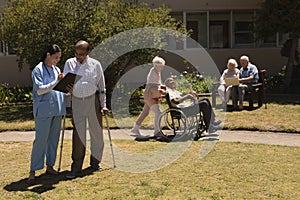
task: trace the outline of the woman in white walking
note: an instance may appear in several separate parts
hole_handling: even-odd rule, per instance
[[[131,130],[131,132],[135,134],[137,136],[141,136],[139,129],[144,119],[149,115],[150,109],[155,113],[154,122],[154,137],[159,137],[161,136],[158,123],[159,117],[161,113],[161,111],[159,107],[159,103],[162,99],[162,97],[165,93],[165,89],[161,89],[161,72],[163,69],[165,65],[165,60],[162,58],[157,56],[152,60],[153,66],[148,73],[146,86],[144,94],[144,100],[145,104],[144,105],[143,110],[140,114],[134,126]]]

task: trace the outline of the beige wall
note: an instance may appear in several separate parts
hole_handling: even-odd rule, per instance
[[[287,58],[280,56],[280,48],[262,48],[256,49],[250,48],[252,49],[211,49],[207,50],[208,55],[210,56],[218,68],[221,73],[226,67],[227,62],[229,58],[233,58],[237,60],[238,64],[240,64],[239,61],[240,56],[245,55],[249,56],[250,61],[254,64],[260,69],[267,69],[267,75],[270,76],[277,75],[280,71],[283,66],[287,64]],[[167,65],[177,69],[178,71],[183,71],[185,65],[180,57],[172,55],[167,53],[161,55],[166,59]],[[181,54],[186,58],[192,57],[198,59],[200,63],[195,63],[201,67],[210,64],[207,58],[203,57],[205,54],[200,55],[199,50],[190,49]]]
[[[242,54],[249,56],[250,62],[256,64],[258,68],[262,68],[267,69],[268,73],[268,75],[277,75],[280,71],[283,66],[287,64],[287,58],[281,56],[280,53],[280,48],[252,48],[250,49],[215,49],[217,50],[212,49],[208,50],[209,53],[215,62],[219,69],[222,69],[226,67],[227,60],[230,58],[233,58],[237,60],[239,65],[239,59]]]
[[[9,84],[9,87],[17,86],[30,86],[32,85],[31,78],[31,70],[29,70],[29,67],[26,67],[20,72],[18,68],[17,60],[17,56],[11,55],[9,56],[0,56],[0,83],[1,83],[5,82]]]
[[[276,75],[280,72],[281,68],[287,63],[287,58],[282,57],[280,54],[280,48],[260,48],[258,49],[211,49],[207,51],[218,68],[220,72],[226,67],[227,60],[230,58],[235,58],[239,62],[239,58],[242,54],[249,55],[250,61],[257,65],[257,67],[267,69],[269,76]],[[11,87],[16,85],[23,86],[32,86],[31,77],[31,70],[26,66],[20,73],[17,66],[17,56],[0,56],[0,83],[7,82]],[[182,61],[177,57],[173,55],[163,55],[167,62],[167,65],[177,69],[183,71],[185,66]],[[186,57],[192,56],[196,56],[200,51],[190,49],[183,54],[190,54]],[[144,82],[144,77],[141,77],[141,79],[135,81],[140,82]],[[198,64],[201,65],[201,63]]]
[[[253,48],[243,49],[239,48],[233,49],[209,49],[207,50],[210,55],[218,67],[221,72],[226,66],[226,63],[229,58],[235,58],[238,62],[240,55],[245,54],[249,56],[251,62],[255,63],[259,68],[264,68],[268,70],[268,75],[277,75],[283,66],[287,64],[287,58],[280,56],[280,48]],[[220,10],[251,10],[260,9],[261,4],[265,0],[254,0],[250,1],[240,0],[165,0],[161,1],[157,0],[140,0],[140,2],[145,2],[153,7],[157,7],[164,4],[168,7],[173,11],[197,11]],[[191,54],[198,52],[191,49],[189,52]],[[178,64],[178,60],[170,62],[175,64],[174,65]]]
[[[268,70],[268,75],[276,75],[287,62],[287,58],[282,57],[280,54],[280,48],[250,48],[248,49],[209,49],[208,52],[211,57],[221,71],[225,68],[227,60],[230,58],[234,58],[238,60],[241,55],[245,54],[249,56],[251,61],[256,64],[260,68],[264,68]],[[166,0],[162,1],[158,0],[140,0],[140,2],[146,2],[153,7],[157,7],[163,4],[163,3],[172,9],[172,11],[197,11],[216,10],[255,9],[260,9],[260,3],[265,0],[254,0],[250,1],[240,0]],[[25,67],[22,72],[19,72],[17,65],[17,56],[0,56],[0,83],[6,82],[13,86],[17,85],[24,86],[32,85],[31,80],[31,72],[28,67]],[[167,63],[171,66],[182,66],[182,62],[178,62],[175,57],[166,57]],[[187,52],[190,54],[197,54],[197,51],[190,50]]]

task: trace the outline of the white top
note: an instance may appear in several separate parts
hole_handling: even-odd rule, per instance
[[[220,78],[220,82],[221,84],[225,84],[225,78],[232,78],[236,77],[237,78],[239,77],[239,73],[240,71],[236,68],[233,70],[225,69],[223,72],[222,76]]]
[[[173,107],[184,108],[184,107],[188,107],[194,104],[193,103],[191,100],[186,100],[178,104],[175,104],[171,101],[174,99],[178,98],[178,99],[182,98],[182,93],[175,89],[172,89],[167,87],[167,91],[169,95],[170,100]]]
[[[87,56],[86,60],[81,64],[82,63],[77,62],[77,61],[76,57],[68,59],[65,64],[64,69],[64,74],[71,72],[78,75],[82,76],[76,83],[74,86],[72,94],[76,97],[81,98],[90,96],[96,93],[98,89],[100,93],[100,103],[102,108],[107,106],[106,105],[105,84],[105,80],[102,67],[99,61],[96,60]]]
[[[157,71],[154,67],[152,67],[149,72],[147,76],[147,83],[145,84],[161,84],[161,72]]]

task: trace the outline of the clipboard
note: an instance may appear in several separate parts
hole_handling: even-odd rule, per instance
[[[73,85],[82,77],[79,75],[77,75],[73,73],[69,73],[65,75],[63,79],[61,79],[53,89],[54,90],[60,91],[66,93],[68,93],[67,86],[71,84],[72,85]]]
[[[225,78],[225,82],[226,86],[235,86],[239,85],[239,79],[237,77],[234,77],[230,78]]]

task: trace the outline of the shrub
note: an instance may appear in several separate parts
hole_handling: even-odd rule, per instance
[[[24,102],[28,102],[32,101],[32,88],[30,87],[19,87],[17,86],[10,88],[8,83],[1,83],[0,88],[0,103],[2,104],[17,103]]]
[[[205,77],[196,72],[186,73],[188,72],[183,72],[183,74],[176,78],[177,77],[173,78],[176,80],[177,90],[181,91],[183,93],[188,93],[192,91],[196,92],[197,93],[209,93],[211,89],[214,82],[216,82],[216,80],[212,77]]]
[[[213,83],[216,82],[216,79],[212,77],[206,77],[204,78],[203,76],[196,72],[186,73],[188,72],[184,72],[179,76],[171,76],[175,79],[177,87],[177,90],[183,93],[188,93],[192,91],[196,92],[197,93],[209,93],[211,88],[212,88]],[[134,115],[138,114],[142,111],[143,107],[143,102],[140,101],[140,97],[143,96],[143,92],[145,87],[143,84],[143,86],[137,89],[133,92],[131,96],[129,108],[129,112]]]
[[[276,75],[274,76],[270,76],[270,77],[266,79],[266,90],[271,93],[280,93],[284,92],[285,88],[284,87],[284,79],[286,70],[286,66],[283,66],[283,67],[280,72]]]
[[[141,98],[144,94],[145,85],[142,86],[135,90],[134,91],[131,96],[129,104],[129,110],[130,114],[134,115],[138,115],[142,110],[144,105],[144,103],[141,99]]]

